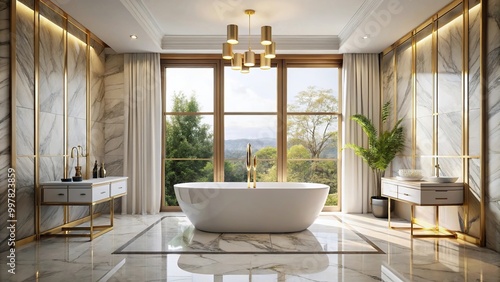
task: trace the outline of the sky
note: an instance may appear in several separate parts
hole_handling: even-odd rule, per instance
[[[225,96],[224,103],[225,112],[277,112],[277,71],[275,67],[268,70],[261,70],[257,68],[251,68],[250,74],[243,74],[226,66],[224,81]],[[182,90],[187,96],[194,95],[199,103],[202,112],[214,112],[214,70],[210,68],[167,68],[166,74],[167,80],[167,111],[171,111],[172,105],[172,95]],[[225,140],[247,138],[251,139],[266,138],[276,138],[277,121],[275,116],[263,115],[256,116],[240,115],[225,115]],[[310,86],[314,86],[318,89],[332,89],[337,96],[338,84],[337,69],[327,68],[288,68],[287,75],[288,103],[293,103],[295,95],[299,92],[305,90]],[[213,116],[203,116],[203,122],[213,126]]]

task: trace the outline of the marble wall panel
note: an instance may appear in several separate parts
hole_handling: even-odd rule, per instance
[[[0,0],[0,77],[0,156],[10,156],[10,141],[11,135],[10,128],[11,118],[10,109],[11,105],[10,100],[10,47],[9,49],[10,43],[10,8],[9,10],[10,1],[6,0]],[[0,169],[10,163],[10,161],[4,163],[0,162]],[[3,170],[0,170],[0,173],[7,172]],[[0,188],[0,193],[2,192],[2,188]]]
[[[10,143],[11,137],[10,126],[11,122],[10,113],[11,109],[10,107],[10,103],[8,87],[3,87],[0,84],[0,155],[10,154],[10,150],[11,148]],[[0,68],[0,76],[3,77],[2,72],[1,65]]]
[[[412,151],[412,99],[412,51],[411,40],[408,40],[396,49],[397,79],[397,92],[396,96],[397,106],[397,119],[403,118],[402,126],[404,127],[405,135],[407,139],[405,143],[405,147],[402,153],[404,155],[411,155]]]
[[[416,117],[419,118],[432,116],[433,112],[433,84],[432,61],[433,56],[432,45],[432,26],[430,25],[417,34],[416,39],[416,86]],[[432,122],[430,124],[432,127]],[[431,126],[430,130],[432,130]]]
[[[435,170],[433,164],[433,159],[435,158],[429,157],[425,157],[417,156],[416,159],[416,163],[415,168],[418,169],[422,170],[422,173],[424,177],[433,176],[435,172]]]
[[[398,113],[397,118],[412,118],[412,53],[411,40],[407,40],[396,49],[397,77],[397,105]]]
[[[382,57],[381,64],[381,69],[382,75],[381,73],[382,85],[382,104],[385,104],[387,102],[391,102],[391,105],[394,106],[395,89],[394,88],[395,84],[394,61],[394,51],[391,51]],[[391,120],[387,122],[387,128],[391,128],[394,123],[394,121],[397,117],[394,115]]]
[[[15,132],[16,136],[16,151],[18,155],[34,155],[34,131],[35,124],[34,110],[21,107],[16,107],[16,128]]]
[[[124,134],[124,56],[121,54],[106,55],[105,74],[104,80],[105,82],[105,90],[106,94],[105,101],[104,129],[105,133],[105,159],[108,175],[119,176],[123,176]]]
[[[39,155],[64,155],[63,147],[64,135],[64,129],[63,124],[64,118],[62,115],[42,112],[41,112],[40,111],[39,118],[40,119],[39,126]]]
[[[34,157],[21,157],[19,155],[16,159],[16,179],[17,187],[23,187],[34,186],[35,182],[35,176],[34,172],[35,170],[35,166]]]
[[[43,112],[62,115],[64,110],[63,104],[64,72],[64,40],[63,31],[59,26],[54,24],[50,21],[43,17],[40,17],[39,39],[39,50],[40,54],[39,59],[39,93],[40,111]]]
[[[17,12],[16,25],[16,54],[17,52],[16,61],[16,104],[18,107],[22,107],[30,109],[34,109],[34,29],[33,20],[34,16],[34,12],[18,1],[16,7]]]
[[[40,225],[40,231],[42,232],[61,225],[64,223],[64,211],[62,206],[41,206]]]
[[[438,55],[437,66],[438,94],[437,92],[438,102],[438,113],[460,112],[462,108],[462,55],[463,17],[460,13],[463,5],[459,5],[440,19],[438,19],[438,36],[437,40],[438,44],[437,49]]]
[[[58,181],[65,176],[63,174],[64,162],[64,156],[51,157],[47,157],[41,156],[39,162],[39,179],[40,183],[51,181]]]
[[[77,220],[89,215],[89,208],[86,206],[70,206],[69,209],[69,220],[72,221]]]
[[[94,163],[95,160],[98,160],[98,163],[101,163],[104,158],[105,153],[104,149],[105,145],[104,130],[104,123],[100,122],[94,122],[96,121],[92,122],[91,133],[91,152],[90,150],[91,163]]]
[[[463,132],[462,125],[462,112],[452,112],[450,113],[439,114],[438,119],[438,133],[437,137],[438,151],[438,155],[445,156],[462,156],[462,136]]]
[[[11,167],[10,162],[10,155],[0,154],[0,205],[3,207],[7,207],[8,177],[8,168]],[[7,249],[7,244],[6,244],[8,236],[7,225],[7,218],[8,212],[0,212],[0,252],[1,252]]]
[[[68,116],[82,119],[86,119],[86,74],[86,63],[86,44],[77,38],[72,36],[68,36],[68,108]]]
[[[35,191],[34,186],[28,186],[26,187],[22,187],[17,189],[16,196],[16,203],[19,208],[16,210],[17,222],[17,240],[25,238],[35,234]]]
[[[486,78],[487,84],[488,106],[487,110],[488,114],[488,134],[484,136],[488,139],[488,157],[487,170],[489,173],[486,180],[487,184],[486,199],[486,246],[500,253],[500,141],[500,108],[500,13],[500,1],[488,1],[487,36],[486,56],[487,68]]]
[[[105,58],[104,49],[96,48],[91,48],[90,54],[91,74],[91,86],[91,103],[92,101],[91,113],[92,121],[102,121],[105,112],[104,107],[104,96],[105,92],[104,85]]]
[[[416,132],[415,136],[416,140],[416,154],[420,156],[424,155],[427,156],[433,155],[433,116],[427,116],[425,117],[421,117],[416,120]]]

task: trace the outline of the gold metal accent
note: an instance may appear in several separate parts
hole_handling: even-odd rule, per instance
[[[267,58],[266,58],[264,53],[261,53],[260,56],[260,69],[265,70],[269,70],[271,67],[271,59]]]
[[[63,174],[64,178],[68,178],[68,161],[67,157],[68,141],[68,112],[69,114],[68,107],[68,22],[67,17],[62,16],[63,18],[63,57],[64,55],[63,62],[64,65],[63,70],[63,126],[64,130],[63,139]]]
[[[261,29],[261,45],[270,45],[272,42],[272,30],[271,26],[262,26]]]
[[[462,85],[461,89],[462,99],[462,156],[469,156],[469,81],[469,1],[467,0],[462,2],[463,12],[462,10],[463,19],[462,24],[463,29],[462,44],[463,48],[462,67]],[[471,190],[469,184],[470,183],[469,176],[469,158],[462,158],[462,168],[463,182],[465,183],[464,190],[464,204],[463,206],[464,210],[463,214],[464,218],[463,222],[464,226],[464,230],[469,230],[469,198]]]
[[[251,67],[255,65],[255,53],[253,51],[249,50],[244,53],[244,66],[249,67]]]
[[[257,158],[256,154],[253,158],[253,188],[256,188],[257,174]]]
[[[488,104],[487,71],[487,30],[488,8],[488,1],[481,0],[480,15],[481,15],[480,26],[480,77],[479,75],[480,99],[481,102],[480,107],[480,156],[480,197],[481,195],[480,204],[480,245],[484,247],[486,244],[486,212],[485,207],[486,191],[489,187],[487,174],[488,138]]]
[[[91,95],[91,45],[91,36],[87,31],[86,36],[86,146],[87,152],[92,152],[91,134],[92,126],[92,114],[91,110],[92,106]],[[86,162],[86,174],[85,178],[89,178],[91,162],[89,158]]]
[[[276,43],[274,42],[273,41],[270,45],[266,45],[265,48],[265,57],[271,59],[276,58],[276,50],[275,52],[276,47]]]
[[[234,24],[230,24],[228,25],[227,26],[227,43],[232,44],[238,44],[238,26]]]
[[[246,160],[247,178],[247,188],[251,188],[251,183],[250,185],[251,177],[251,171],[252,167],[251,158],[252,155],[251,144],[247,144],[246,153]]]
[[[222,58],[226,60],[230,60],[234,57],[233,56],[232,44],[226,43],[221,44],[223,45],[222,50],[223,50],[222,54]]]
[[[17,54],[17,36],[10,36],[11,45],[10,52],[10,94],[10,129],[10,163],[11,167],[15,169],[17,168],[17,138],[16,134],[17,122],[17,109],[16,105],[17,97],[17,60],[16,62]],[[16,34],[17,30],[17,1],[10,1],[10,28],[11,34]]]
[[[235,53],[232,61],[232,65],[231,66],[232,70],[241,70],[243,61],[243,54],[239,53]]]
[[[39,158],[39,134],[40,130],[39,127],[40,111],[39,100],[40,96],[39,91],[39,70],[40,66],[39,61],[40,56],[39,53],[39,41],[40,36],[39,34],[40,18],[39,14],[40,8],[40,2],[35,0],[34,7],[34,64],[34,111],[35,111],[34,115],[35,119],[34,126],[34,155],[35,155],[34,159],[35,169],[34,173],[35,203],[35,207],[39,207],[41,194],[39,184],[39,166],[40,161]],[[39,239],[40,230],[41,214],[41,210],[35,208],[35,232],[37,235],[37,239]]]

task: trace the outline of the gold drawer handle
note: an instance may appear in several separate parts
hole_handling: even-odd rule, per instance
[[[118,187],[118,189],[122,189],[124,187]]]
[[[447,200],[449,198],[434,198],[437,200]]]
[[[85,196],[87,194],[85,193],[81,193],[80,196]]]
[[[104,191],[99,194],[105,194],[107,192]]]
[[[406,193],[402,193],[406,196],[410,196],[410,195]]]
[[[63,193],[59,193],[58,196],[64,196],[66,194]]]
[[[448,190],[435,190],[435,192],[448,192]]]

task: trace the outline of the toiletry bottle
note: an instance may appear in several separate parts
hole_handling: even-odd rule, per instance
[[[106,176],[106,171],[104,167],[104,163],[101,163],[101,165],[99,173],[99,177],[101,178],[105,178]]]
[[[96,159],[93,169],[93,178],[98,178],[98,164]]]

